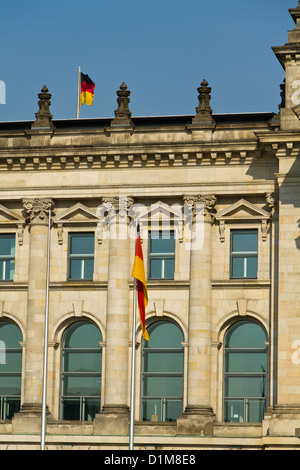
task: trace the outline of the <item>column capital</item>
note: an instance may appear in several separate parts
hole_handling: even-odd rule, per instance
[[[50,209],[52,209],[54,204],[52,198],[31,198],[29,199],[25,199],[22,201],[24,209],[25,209],[30,220],[30,224],[43,225],[47,225],[49,221],[49,213]]]
[[[102,197],[102,203],[105,207],[107,209],[108,214],[112,209],[117,216],[118,213],[121,217],[125,217],[125,215],[128,215],[128,212],[130,208],[134,203],[134,198],[131,196],[106,196]]]
[[[196,205],[203,205],[203,213],[205,221],[213,223],[214,219],[215,206],[217,199],[216,195],[210,194],[195,194],[193,195],[184,195],[183,198],[184,204],[192,206],[193,216],[195,215],[196,211]]]

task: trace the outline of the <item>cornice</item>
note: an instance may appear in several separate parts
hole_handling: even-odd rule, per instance
[[[177,167],[220,164],[224,165],[233,164],[237,165],[251,162],[256,158],[260,158],[261,154],[257,147],[257,142],[248,144],[242,142],[238,145],[214,145],[210,143],[195,144],[183,147],[175,145],[167,149],[163,147],[136,149],[124,149],[117,146],[113,149],[106,149],[102,147],[101,150],[90,147],[86,150],[75,148],[62,150],[50,148],[36,151],[32,149],[21,150],[0,149],[0,171],[10,170],[19,171],[60,170],[72,170],[78,168],[89,169],[145,167]]]

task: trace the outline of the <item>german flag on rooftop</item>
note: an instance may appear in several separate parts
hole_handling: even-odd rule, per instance
[[[81,73],[81,94],[80,105],[84,104],[84,103],[88,105],[92,105],[94,97],[94,92],[95,84],[88,75]]]

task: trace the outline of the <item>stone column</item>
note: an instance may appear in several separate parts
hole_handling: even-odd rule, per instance
[[[214,416],[211,404],[211,309],[212,296],[211,287],[212,253],[211,227],[214,219],[213,214],[216,197],[212,195],[198,195],[184,198],[185,204],[192,204],[193,212],[196,205],[202,205],[203,217],[196,221],[194,212],[191,220],[193,231],[202,230],[203,237],[201,243],[192,244],[190,252],[190,282],[188,358],[188,381],[187,404],[184,414],[178,420],[177,424],[179,433],[190,434],[198,433],[203,434],[211,434],[211,427]]]
[[[103,198],[103,202],[107,207],[109,215],[109,253],[108,276],[106,332],[105,371],[104,402],[101,413],[96,416],[95,423],[95,433],[119,434],[128,433],[129,418],[128,391],[129,332],[129,307],[130,303],[129,292],[130,268],[130,242],[128,234],[127,209],[133,202],[132,198]]]
[[[32,418],[39,417],[36,426],[40,427],[40,419],[42,408],[43,357],[44,349],[44,327],[45,317],[46,293],[47,258],[49,211],[53,204],[51,199],[40,199],[37,198],[24,200],[23,205],[29,217],[30,242],[28,274],[28,286],[27,309],[25,362],[24,377],[25,385],[22,400],[21,412],[18,414],[17,419],[23,417],[28,416]],[[30,429],[33,430],[33,420],[31,420]]]

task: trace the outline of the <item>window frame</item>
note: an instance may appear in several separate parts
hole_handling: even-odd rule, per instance
[[[151,339],[151,328],[155,327],[159,327],[159,324],[169,324],[177,327],[182,335],[181,347],[176,348],[166,347],[154,347],[148,348],[146,341],[142,338],[141,361],[140,390],[141,390],[140,401],[140,413],[142,421],[148,421],[146,416],[144,413],[144,405],[151,401],[159,402],[159,408],[158,413],[154,412],[154,414],[158,414],[158,422],[175,422],[171,419],[167,419],[167,408],[169,402],[180,402],[182,409],[183,407],[184,393],[184,371],[185,367],[184,360],[184,345],[182,344],[184,340],[184,335],[180,327],[174,322],[167,320],[161,320],[151,324],[148,331]],[[172,354],[182,354],[182,371],[173,371],[169,372],[165,371],[145,371],[145,359],[146,357],[145,350],[153,354],[161,354],[165,353]],[[150,378],[150,377],[163,378],[181,378],[182,382],[182,393],[180,396],[176,395],[166,395],[162,396],[162,394],[150,396],[144,393],[145,379]]]
[[[255,228],[231,228],[230,231],[230,279],[249,279],[247,280],[254,279],[252,280],[258,279],[258,273],[259,251],[259,235],[258,230],[255,226]],[[233,238],[234,232],[252,233],[257,233],[257,247],[256,251],[249,251],[233,252]],[[238,258],[243,259],[243,276],[233,276],[233,260]],[[248,258],[255,258],[257,262],[256,275],[254,276],[248,276],[247,273]]]
[[[175,270],[176,248],[176,241],[175,230],[148,230],[148,237],[149,241],[148,246],[148,280],[158,280],[169,281],[175,279]],[[153,233],[158,233],[159,237],[154,239],[160,239],[160,235],[164,233],[168,233],[170,237],[173,236],[174,244],[174,252],[167,252],[151,253],[151,241],[152,239],[151,234]],[[155,277],[151,275],[151,261],[156,259],[161,261],[160,277]],[[172,277],[165,277],[165,260],[174,260],[174,269]],[[164,239],[163,236],[161,239]]]
[[[21,331],[19,327],[13,322],[8,320],[0,321],[0,325],[6,324],[13,325],[20,334],[20,340],[19,342],[20,346],[16,347],[5,347],[5,354],[16,354],[20,355],[20,368],[18,371],[16,370],[0,372],[0,377],[18,377],[20,381],[19,394],[2,394],[0,388],[0,420],[8,420],[13,418],[13,414],[10,415],[9,407],[12,401],[17,402],[16,410],[13,412],[19,412],[21,405],[22,381],[23,348],[20,343],[23,341],[23,336]]]
[[[65,420],[64,415],[64,403],[67,401],[77,401],[79,408],[79,421],[86,421],[85,409],[87,401],[99,402],[98,411],[101,409],[101,401],[103,373],[103,352],[102,341],[103,339],[101,331],[97,325],[90,321],[86,320],[79,320],[81,321],[71,323],[64,332],[62,340],[60,367],[60,383],[59,406],[59,413],[60,419]],[[68,329],[79,324],[88,324],[93,326],[98,329],[100,337],[99,346],[98,348],[92,347],[87,348],[79,347],[66,347],[65,342]],[[65,352],[69,353],[71,351],[76,354],[81,352],[84,354],[89,354],[99,353],[100,361],[100,371],[90,371],[86,372],[82,371],[71,371],[65,370],[65,361],[68,360],[65,354]],[[69,377],[75,377],[79,378],[90,377],[98,377],[100,382],[99,393],[98,395],[88,395],[80,394],[76,395],[66,394],[64,388],[66,385],[65,380]],[[68,421],[73,419],[67,418]]]
[[[4,254],[6,255],[0,255],[0,262],[3,261],[3,264],[2,271],[0,274],[0,283],[5,282],[12,282],[14,281],[15,271],[16,248],[16,233],[12,232],[1,232],[0,235],[0,245],[1,243],[1,238],[8,237],[12,238],[14,241],[14,254],[12,255]],[[11,279],[9,278],[3,277],[3,273],[5,277],[6,267],[6,262],[11,263],[9,262],[13,261],[13,274]]]
[[[68,257],[67,262],[68,266],[67,273],[67,277],[68,281],[91,281],[94,279],[95,265],[95,233],[92,231],[69,231],[68,234]],[[93,254],[87,254],[83,253],[79,254],[71,254],[71,237],[81,237],[88,234],[93,237]],[[81,260],[81,267],[80,271],[82,276],[77,278],[71,276],[71,260]],[[93,272],[92,277],[84,277],[84,265],[86,260],[93,260]]]
[[[268,395],[268,357],[267,336],[264,328],[258,323],[250,319],[246,319],[235,322],[229,326],[225,333],[224,337],[223,360],[223,402],[222,406],[223,422],[237,422],[233,420],[226,419],[227,410],[227,406],[226,402],[231,401],[240,401],[242,402],[244,421],[236,421],[249,424],[255,422],[248,420],[249,407],[251,401],[259,401],[263,403],[264,411],[266,410]],[[235,348],[226,346],[226,337],[230,332],[231,328],[240,326],[244,323],[247,323],[256,325],[261,328],[265,335],[266,340],[264,348],[253,347],[235,347]],[[252,353],[264,353],[266,357],[266,368],[265,372],[251,371],[243,371],[235,372],[226,370],[226,366],[227,362],[226,359],[228,351],[235,354],[239,353],[243,354]],[[265,387],[265,397],[251,396],[228,396],[225,394],[226,390],[226,381],[229,377],[236,378],[260,378],[264,381]]]

